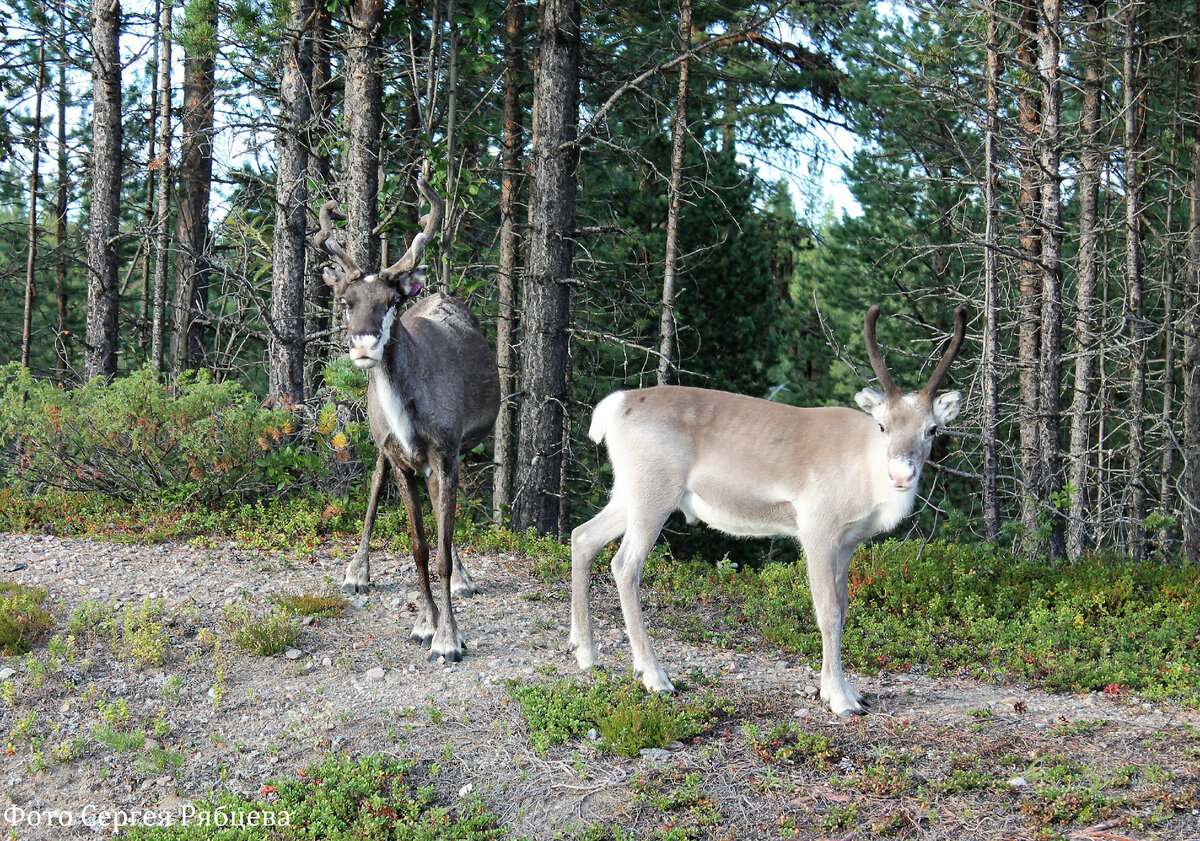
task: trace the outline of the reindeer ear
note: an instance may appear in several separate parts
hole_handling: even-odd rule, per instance
[[[323,270],[323,277],[324,281],[333,291],[335,296],[341,297],[346,287],[346,282],[343,274],[330,266],[326,266]]]
[[[884,394],[872,388],[865,388],[857,393],[855,396],[856,403],[863,411],[874,416],[878,410],[885,406],[887,401]]]
[[[398,276],[395,281],[398,288],[406,297],[411,297],[419,293],[421,289],[425,287],[426,283],[426,270],[424,266],[420,266],[409,272]]]
[[[961,393],[957,391],[950,391],[938,395],[933,402],[933,414],[939,426],[943,426],[949,423],[957,417],[961,408]]]

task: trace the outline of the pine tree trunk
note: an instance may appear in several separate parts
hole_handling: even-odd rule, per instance
[[[154,166],[148,164],[146,176],[146,195],[143,216],[146,244],[141,249],[141,278],[139,302],[138,335],[137,344],[140,351],[150,344],[150,319],[154,272],[154,250],[152,246],[155,217],[157,171]],[[162,0],[155,0],[154,11],[154,29],[148,75],[153,80],[149,93],[147,162],[154,162],[157,158],[158,133],[156,128],[159,111],[158,101],[161,34],[160,29]]]
[[[517,324],[518,255],[520,243],[517,220],[524,126],[520,97],[525,67],[523,32],[525,17],[525,0],[506,0],[504,117],[501,155],[502,173],[500,200],[500,231],[498,275],[497,360],[502,398],[508,398],[518,392],[517,359],[514,341]],[[511,505],[517,450],[518,402],[514,399],[506,399],[501,406],[495,429],[495,472],[493,482],[493,523],[501,526]]]
[[[999,417],[999,297],[998,280],[999,185],[997,151],[1000,63],[998,36],[999,23],[995,6],[996,0],[986,0],[985,11],[987,31],[985,74],[986,121],[984,144],[985,166],[984,198],[985,218],[985,236],[983,257],[985,282],[984,301],[984,331],[981,364],[982,387],[981,426],[984,437],[984,456],[982,492],[985,535],[988,540],[997,541],[1000,536],[1001,517],[998,488],[999,466],[999,450],[997,436]]]
[[[688,126],[689,62],[686,58],[680,62],[676,107],[672,129],[673,136],[666,234],[665,263],[659,335],[659,358],[657,372],[657,384],[664,385],[671,383],[676,341],[675,304],[678,261],[682,181]],[[680,52],[685,55],[690,51],[692,38],[692,0],[680,0]]]
[[[438,262],[438,289],[447,295],[450,291],[451,262],[450,247],[454,240],[458,221],[456,189],[457,185],[457,99],[459,77],[458,64],[458,27],[454,0],[448,0],[447,21],[450,31],[447,80],[447,98],[445,140],[447,177],[445,190],[448,199],[441,222],[441,235],[439,239],[441,258]]]
[[[1184,398],[1183,489],[1185,498],[1183,508],[1183,533],[1185,554],[1192,561],[1200,560],[1200,125],[1200,57],[1192,59],[1193,121],[1191,132],[1191,176],[1188,224],[1188,314],[1182,321],[1184,336],[1184,353],[1182,365]],[[1200,31],[1200,11],[1193,23],[1195,32]]]
[[[311,117],[310,87],[312,74],[312,42],[308,28],[313,8],[312,0],[289,0],[289,21],[283,41],[279,112],[276,137],[277,160],[275,229],[272,273],[271,336],[269,344],[269,388],[271,396],[280,403],[299,402],[304,399],[304,292],[305,288],[308,197],[307,179],[309,158],[304,132]]]
[[[159,157],[157,161],[155,235],[155,263],[153,293],[153,309],[151,329],[151,361],[156,371],[164,371],[167,334],[167,316],[166,312],[167,282],[170,260],[170,210],[172,115],[171,64],[172,28],[173,3],[168,0],[163,6],[160,26],[161,50],[159,93]],[[156,161],[151,161],[151,167],[155,167]]]
[[[1145,429],[1147,359],[1146,330],[1143,323],[1142,166],[1145,126],[1145,93],[1141,76],[1144,64],[1140,27],[1142,4],[1136,0],[1126,9],[1123,81],[1125,176],[1125,260],[1127,306],[1132,355],[1129,390],[1129,521],[1127,525],[1127,552],[1137,560],[1145,556],[1145,533],[1142,524],[1147,512]]]
[[[382,127],[382,84],[378,66],[382,50],[381,28],[383,0],[354,0],[349,9],[345,70],[345,97],[344,108],[348,137],[345,168],[345,182],[348,220],[346,225],[347,249],[364,271],[376,271],[380,264],[380,249],[375,230],[378,224],[380,142]]]
[[[321,386],[323,367],[346,346],[343,335],[335,335],[334,324],[339,315],[331,305],[331,291],[323,279],[324,253],[313,247],[310,240],[307,261],[305,336],[306,392],[310,398]],[[332,99],[327,89],[332,73],[330,42],[331,34],[331,16],[325,4],[317,3],[313,23],[311,105],[314,117],[309,144],[309,163],[310,181],[318,186],[319,192],[333,187],[332,164],[324,141],[331,131],[332,121],[331,113]]]
[[[84,370],[84,378],[111,377],[117,370],[119,294],[118,275],[122,154],[120,32],[122,18],[119,0],[92,0],[93,86],[94,96],[92,130],[91,192],[88,231],[88,300]]]
[[[1042,500],[1037,496],[1043,485],[1041,473],[1043,463],[1040,457],[1042,396],[1039,381],[1041,350],[1041,322],[1040,303],[1042,239],[1040,225],[1042,179],[1037,151],[1041,127],[1041,104],[1038,92],[1030,85],[1021,86],[1018,96],[1019,121],[1018,162],[1020,175],[1019,215],[1021,263],[1019,269],[1018,340],[1019,390],[1019,427],[1022,494],[1022,523],[1030,536],[1038,531]],[[1032,0],[1020,0],[1020,8],[1017,59],[1019,67],[1035,80],[1038,68],[1035,41],[1040,13]]]
[[[524,290],[521,374],[523,396],[520,411],[517,487],[513,504],[513,528],[519,532],[532,528],[543,534],[557,530],[562,483],[564,423],[570,399],[569,368],[570,292],[573,270],[578,155],[577,136],[580,40],[579,0],[543,0],[539,4],[532,146],[533,171],[530,200],[531,229]]]
[[[1079,205],[1079,245],[1076,260],[1076,308],[1075,339],[1076,347],[1069,452],[1071,485],[1073,489],[1067,535],[1067,554],[1072,559],[1080,558],[1092,545],[1090,501],[1096,496],[1091,460],[1092,438],[1092,416],[1097,374],[1097,288],[1100,268],[1099,241],[1100,234],[1098,214],[1102,160],[1098,145],[1101,122],[1104,64],[1100,46],[1105,40],[1104,10],[1108,0],[1098,0],[1083,7],[1087,22],[1085,42],[1093,49],[1085,64],[1080,119],[1081,152],[1078,179]]]
[[[214,37],[217,25],[217,5],[209,0],[190,0],[188,11],[190,28],[186,33],[181,153],[179,180],[177,235],[178,243],[173,364],[175,372],[198,369],[204,365],[205,352],[202,327],[197,322],[208,305],[210,252],[209,205],[213,170],[212,137],[214,129],[215,45],[201,29],[210,27]]]
[[[40,175],[42,104],[46,72],[45,29],[46,23],[44,17],[41,23],[42,30],[38,53],[38,67],[36,79],[32,149],[32,161],[29,192],[27,251],[21,345],[21,365],[28,368],[30,364],[32,340],[32,318],[35,300],[35,269],[37,253],[38,227],[38,195]]]
[[[68,302],[66,285],[68,266],[66,251],[69,234],[68,221],[68,209],[70,194],[70,179],[67,143],[67,107],[69,99],[66,77],[66,70],[70,60],[67,50],[67,11],[66,0],[62,0],[60,12],[57,107],[58,111],[57,155],[58,165],[56,216],[56,303],[55,376],[60,384],[64,382],[69,368],[68,340]]]
[[[1040,378],[1042,395],[1041,458],[1042,499],[1050,518],[1046,552],[1049,559],[1056,560],[1065,557],[1065,523],[1060,505],[1063,487],[1061,441],[1062,317],[1062,278],[1061,249],[1063,234],[1061,223],[1060,129],[1061,91],[1059,75],[1060,45],[1060,15],[1059,0],[1044,0],[1040,34],[1042,95],[1042,127],[1041,158],[1042,179],[1041,341]]]

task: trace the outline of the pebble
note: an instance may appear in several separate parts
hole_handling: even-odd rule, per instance
[[[297,660],[302,656],[302,652],[298,649],[289,646],[284,653],[285,658],[289,660]]]
[[[16,675],[16,670],[10,667],[5,667],[2,669],[0,669],[0,680],[7,680],[11,678]]]
[[[381,667],[373,667],[364,674],[364,679],[368,681],[377,681],[382,679],[385,675],[385,669]]]

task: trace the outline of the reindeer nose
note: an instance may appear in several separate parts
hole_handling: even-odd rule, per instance
[[[892,459],[889,464],[889,477],[894,487],[902,490],[906,490],[916,483],[917,472],[912,462],[907,459]]]
[[[383,347],[381,334],[371,333],[358,333],[349,337],[349,355],[357,367],[365,369],[374,367],[381,359]]]

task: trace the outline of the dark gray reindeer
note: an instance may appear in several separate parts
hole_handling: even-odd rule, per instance
[[[442,214],[442,201],[421,176],[417,187],[431,206],[407,252],[397,262],[375,274],[366,274],[333,238],[333,218],[342,218],[335,201],[326,202],[320,213],[320,230],[313,241],[336,258],[336,267],[326,267],[324,277],[346,314],[350,358],[368,373],[367,408],[369,427],[380,452],[372,480],[361,545],[348,567],[342,587],[348,592],[365,592],[370,585],[369,542],[387,469],[391,465],[407,514],[422,604],[409,639],[430,647],[430,659],[461,660],[465,643],[452,614],[451,593],[468,597],[478,592],[452,544],[461,453],[478,445],[493,427],[501,403],[495,358],[473,313],[457,300],[439,293],[425,298],[401,314],[401,307],[419,292],[426,281],[425,268],[418,264]],[[437,522],[437,551],[441,604],[434,601],[429,574],[429,551],[422,520],[417,475],[425,476]]]

